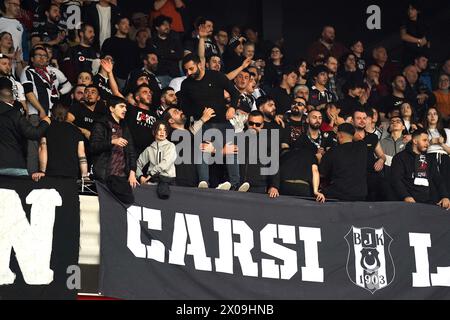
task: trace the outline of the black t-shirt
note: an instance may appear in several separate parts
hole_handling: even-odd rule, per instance
[[[337,145],[337,140],[336,135],[333,131],[329,132],[320,132],[318,138],[314,139],[310,136],[308,130],[307,132],[300,137],[297,143],[298,147],[310,150],[315,154],[317,153],[319,148],[323,148],[326,151]]]
[[[365,135],[364,142],[366,143],[367,149],[367,167],[368,173],[375,173],[374,166],[375,163],[377,159],[375,155],[375,149],[379,142],[378,137],[376,134],[366,132],[366,137]]]
[[[48,129],[45,135],[47,142],[48,159],[46,173],[47,176],[60,176],[76,178],[79,176],[79,169],[78,148],[79,142],[83,141],[83,136],[78,128],[71,124],[66,122],[53,122]]]
[[[288,118],[285,122],[285,128],[281,129],[281,135],[280,140],[282,144],[286,144],[290,146],[291,148],[295,146],[297,142],[300,138],[305,132],[305,122],[303,118],[301,121],[296,121],[289,119]]]
[[[127,38],[119,38],[115,36],[105,40],[102,47],[102,53],[113,57],[115,63],[114,68],[114,72],[117,77],[121,79],[127,79],[129,72],[134,69],[139,65],[139,54],[137,48],[137,44],[131,40]]]
[[[109,79],[104,77],[99,73],[94,76],[93,81],[94,85],[99,88],[100,96],[102,100],[108,101],[113,95],[109,82]]]
[[[77,74],[81,72],[92,72],[92,65],[93,61],[99,58],[99,55],[93,47],[86,47],[81,45],[77,45],[70,48],[65,61],[70,61],[70,63],[74,65],[74,68]]]
[[[280,176],[281,182],[288,180],[302,180],[308,182],[312,185],[312,165],[319,165],[314,153],[307,149],[295,149],[290,151],[281,158],[280,169]]]
[[[206,106],[214,109],[216,116],[209,121],[212,123],[226,123],[226,103],[224,97],[224,89],[231,95],[231,105],[236,108],[239,93],[233,85],[224,74],[216,71],[206,70],[204,77],[200,80],[195,80],[189,77],[183,81],[180,92],[181,102],[181,108],[188,117],[192,116],[197,120],[201,118],[201,117]]]
[[[386,115],[394,109],[396,108],[400,108],[401,105],[405,102],[406,102],[406,99],[397,97],[392,95],[387,95],[382,101],[382,105],[380,110],[378,111],[383,112],[386,114]]]
[[[185,162],[175,165],[176,173],[176,185],[184,187],[197,187],[198,183],[198,178],[197,171],[194,160],[195,158],[194,150],[195,146],[193,142],[194,140],[194,135],[190,131],[186,130],[183,132],[190,137],[191,141],[183,141],[184,136],[180,137],[178,141],[174,141],[173,137],[177,130],[172,132],[170,137],[170,141],[176,145],[177,152],[179,159],[184,159],[184,153],[188,150],[180,148],[187,143],[191,147],[190,152],[190,159],[185,159],[190,162],[183,161]],[[179,148],[178,146],[180,144]]]
[[[310,92],[308,104],[314,107],[316,107],[327,103],[336,102],[335,99],[334,95],[330,91],[326,89],[322,92],[321,92],[314,86],[312,86],[312,88]]]
[[[364,201],[367,195],[367,147],[365,142],[359,141],[338,145],[327,152],[322,159],[320,166],[320,173],[329,179],[330,183],[324,190],[325,195],[329,198],[337,199],[347,201]]]
[[[79,103],[75,104],[70,107],[69,111],[75,118],[74,123],[77,127],[85,129],[91,131],[95,120],[99,119],[107,114],[107,108],[105,104],[100,100],[96,105],[93,112],[84,105]]]
[[[155,114],[152,110],[146,110],[133,106],[128,106],[126,116],[126,122],[132,136],[137,155],[138,155],[154,142],[154,138],[152,132],[152,125],[156,122],[157,118]]]
[[[275,102],[277,115],[278,114],[284,114],[291,109],[291,107],[294,102],[294,98],[292,94],[288,94],[288,92],[284,89],[278,86],[271,91],[271,94]]]

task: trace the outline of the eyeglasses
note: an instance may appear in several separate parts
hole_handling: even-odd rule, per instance
[[[255,122],[251,121],[248,121],[248,125],[250,126],[254,126],[259,128],[260,127],[262,126],[262,123]]]
[[[303,103],[301,102],[297,102],[294,104],[294,106],[305,107],[307,106]]]
[[[48,58],[48,55],[44,54],[35,54],[34,56],[38,58]]]

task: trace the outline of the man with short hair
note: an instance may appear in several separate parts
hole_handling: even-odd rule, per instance
[[[26,148],[27,139],[35,141],[39,140],[44,134],[50,123],[50,119],[46,116],[40,121],[36,127],[31,125],[18,107],[14,105],[14,99],[11,82],[6,77],[0,77],[0,155],[0,175],[24,176],[30,174],[27,170],[27,164],[24,155],[24,151]]]
[[[103,55],[108,55],[112,56],[115,62],[114,68],[117,79],[116,79],[119,86],[119,89],[124,88],[130,69],[131,71],[139,65],[139,54],[137,48],[137,44],[129,39],[128,36],[130,29],[129,20],[125,17],[120,17],[117,22],[116,27],[117,31],[115,35],[105,40],[102,47],[101,51]]]
[[[76,77],[82,72],[89,72],[93,74],[97,74],[99,67],[99,54],[93,47],[95,36],[95,32],[93,26],[86,24],[82,24],[80,30],[77,31],[80,38],[80,43],[77,45],[70,48],[65,57],[62,68],[67,77],[72,83],[76,82]]]
[[[419,75],[415,66],[411,65],[404,68],[403,74],[407,81],[406,83],[405,96],[411,104],[414,109],[414,112],[418,119],[422,119],[429,107],[435,106],[436,99],[430,90],[423,84],[419,80]]]
[[[398,200],[410,203],[423,203],[436,204],[445,209],[450,209],[450,201],[448,191],[437,168],[436,158],[426,153],[429,146],[429,138],[426,130],[419,128],[412,133],[412,143],[407,146],[405,150],[394,156],[392,163],[392,185],[396,193]]]
[[[324,59],[329,56],[332,56],[339,60],[342,55],[349,50],[342,44],[336,41],[335,40],[335,30],[333,26],[327,25],[323,27],[321,37],[318,41],[314,42],[308,49],[308,63],[312,65],[313,63],[319,59]]]
[[[352,124],[347,123],[339,125],[337,135],[338,145],[326,152],[320,164],[319,171],[321,175],[329,182],[322,192],[327,199],[335,199],[343,201],[365,201],[367,196],[367,148],[365,143],[361,141],[352,142],[355,130]]]
[[[149,51],[145,56],[143,63],[143,67],[133,70],[129,74],[125,88],[124,92],[125,94],[134,93],[136,89],[136,82],[140,77],[145,75],[148,79],[148,83],[153,93],[153,101],[157,102],[160,101],[162,91],[163,87],[156,75],[158,69],[159,61],[158,57],[154,51]]]
[[[326,61],[325,64],[329,71],[328,74],[328,81],[326,87],[333,95],[334,96],[334,100],[337,101],[338,99],[343,97],[342,90],[342,88],[338,88],[337,79],[338,65],[338,61],[335,57],[331,56],[329,56]]]
[[[169,108],[178,106],[178,99],[175,92],[173,88],[169,87],[165,87],[162,91],[160,102],[160,104],[156,110],[156,114],[158,118],[161,118],[164,112]]]
[[[389,136],[381,140],[380,144],[385,154],[386,158],[386,162],[384,168],[384,172],[382,191],[384,200],[389,201],[395,201],[397,197],[396,197],[394,192],[392,188],[392,171],[391,169],[393,157],[404,150],[407,144],[407,140],[403,133],[406,128],[402,118],[399,116],[394,116],[389,119]]]
[[[365,86],[366,86],[364,94],[367,98],[367,106],[372,107],[381,112],[381,104],[384,97],[388,95],[388,88],[384,83],[380,82],[380,77],[381,69],[377,64],[369,65],[365,73],[364,82]]]
[[[4,54],[0,53],[0,77],[4,77],[10,81],[12,86],[13,94],[15,102],[18,102],[25,112],[28,113],[28,109],[24,89],[21,83],[15,80],[12,74],[11,59]]]
[[[308,114],[306,121],[307,126],[306,131],[298,140],[297,145],[301,148],[309,150],[315,155],[319,164],[320,164],[324,155],[328,151],[337,144],[336,134],[332,131],[328,132],[324,132],[320,129],[323,122],[322,113],[316,110],[311,110]]]
[[[426,86],[430,93],[433,89],[432,82],[432,78],[429,72],[427,72],[429,59],[428,58],[425,54],[419,54],[415,57],[413,66],[415,67],[418,73],[419,77],[419,82]]]
[[[298,78],[298,71],[292,66],[288,66],[283,69],[282,76],[282,80],[280,85],[272,90],[271,94],[274,100],[277,107],[279,114],[283,115],[290,109],[293,104],[294,100],[293,94],[293,90],[296,85]]]
[[[162,87],[168,86],[172,78],[176,78],[180,75],[178,63],[183,57],[183,50],[181,42],[177,35],[172,32],[171,29],[172,18],[162,15],[155,18],[153,22],[153,27],[156,31],[156,34],[151,37],[150,44],[158,57],[159,61],[157,75],[161,83]]]
[[[269,142],[265,143],[260,143],[261,135],[260,137],[261,130],[264,130],[264,115],[259,111],[255,110],[249,114],[247,124],[248,128],[246,133],[250,135],[250,139],[245,142],[245,162],[240,164],[240,172],[242,184],[239,191],[248,191],[253,193],[268,194],[270,198],[275,198],[279,196],[280,181],[279,170],[274,174],[268,175],[264,175],[262,171],[267,165],[262,164],[260,157],[261,151],[258,149],[264,146],[267,148],[265,154],[272,155],[275,150],[271,150],[271,145]],[[257,154],[256,163],[254,163],[250,160],[255,156]]]
[[[306,117],[306,100],[302,98],[295,98],[290,110],[284,114],[284,119],[285,127],[281,131],[281,149],[287,149],[296,147],[298,141],[305,132]]]
[[[363,109],[357,109],[353,111],[352,122],[355,128],[355,141],[363,141],[367,148],[367,173],[368,201],[380,201],[380,192],[379,187],[381,179],[380,173],[383,169],[386,161],[386,157],[379,142],[378,136],[372,133],[368,133],[366,130],[367,122],[367,112]]]
[[[392,79],[391,85],[392,89],[392,94],[388,95],[382,100],[380,110],[379,108],[380,117],[385,120],[387,116],[393,109],[399,109],[402,104],[408,100],[405,97],[406,83],[407,83],[406,79],[403,75],[399,74]]]
[[[46,21],[31,33],[31,46],[33,47],[38,44],[47,44],[53,48],[54,56],[55,57],[59,58],[60,50],[63,46],[67,49],[67,30],[64,26],[59,23],[61,18],[60,6],[54,3],[50,3],[45,10]]]
[[[137,155],[139,155],[148,147],[153,143],[154,139],[152,132],[152,126],[157,120],[154,107],[152,109],[152,92],[150,87],[146,84],[141,84],[136,90],[134,94],[134,99],[137,103],[136,106],[128,106],[125,120],[132,136]]]
[[[224,29],[226,28],[219,28],[213,33],[215,33],[214,36],[215,43],[220,52],[218,56],[219,57],[221,58],[225,51],[225,49],[228,44],[229,38],[227,30]]]
[[[199,32],[200,28],[205,28],[207,34],[207,38],[205,41],[205,57],[207,61],[211,55],[217,55],[222,56],[221,51],[216,43],[212,39],[214,31],[214,22],[209,18],[202,17],[198,17],[194,24],[195,29],[192,35],[192,38],[188,39],[184,44],[185,52],[190,53],[198,53],[199,37]]]
[[[182,64],[188,78],[183,81],[180,93],[181,107],[188,117],[197,120],[201,118],[203,111],[206,107],[214,109],[216,116],[204,126],[203,130],[214,129],[219,130],[225,138],[231,139],[234,133],[234,129],[229,121],[235,116],[238,97],[239,93],[225,75],[219,72],[209,70],[205,70],[198,56],[193,54],[189,54],[183,59]],[[236,156],[231,155],[227,157],[227,169],[230,181],[229,183],[233,189],[237,189],[240,183],[239,174],[239,169]],[[208,186],[209,180],[209,168],[202,160],[202,165],[198,165],[199,171],[199,179],[203,186]],[[215,141],[215,148],[219,150],[226,144],[233,143],[230,139],[226,141]],[[224,98],[224,91],[227,91],[231,97],[231,103],[228,107]]]
[[[352,116],[355,110],[361,109],[364,105],[363,96],[365,88],[364,84],[362,81],[355,79],[351,79],[346,83],[345,88],[345,97],[340,103],[341,109],[340,116],[346,120],[349,120]]]
[[[382,46],[376,46],[372,51],[372,57],[375,64],[381,68],[380,78],[380,82],[386,84],[388,87],[392,81],[393,77],[400,72],[398,66],[389,60],[388,54],[386,48]]]

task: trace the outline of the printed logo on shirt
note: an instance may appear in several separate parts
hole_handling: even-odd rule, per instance
[[[156,122],[156,118],[147,114],[143,112],[138,112],[137,115],[136,120],[138,125],[139,125],[150,128]]]

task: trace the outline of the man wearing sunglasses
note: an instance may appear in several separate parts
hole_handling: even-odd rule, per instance
[[[264,175],[261,170],[269,165],[262,164],[259,157],[261,151],[258,149],[262,147],[267,147],[266,154],[275,154],[271,148],[271,143],[267,141],[264,143],[260,143],[264,136],[259,135],[263,129],[264,131],[264,115],[259,111],[252,111],[248,117],[246,135],[252,137],[256,136],[256,139],[246,139],[245,148],[245,163],[240,163],[240,169],[241,181],[244,186],[247,182],[250,186],[249,192],[263,194],[267,193],[271,199],[279,196],[279,170],[273,175]],[[257,162],[251,161],[253,155],[258,155]],[[256,144],[258,150],[253,149]]]
[[[302,98],[295,98],[290,110],[284,115],[284,119],[285,127],[281,131],[281,148],[286,149],[294,145],[305,132],[306,112],[306,100]]]

